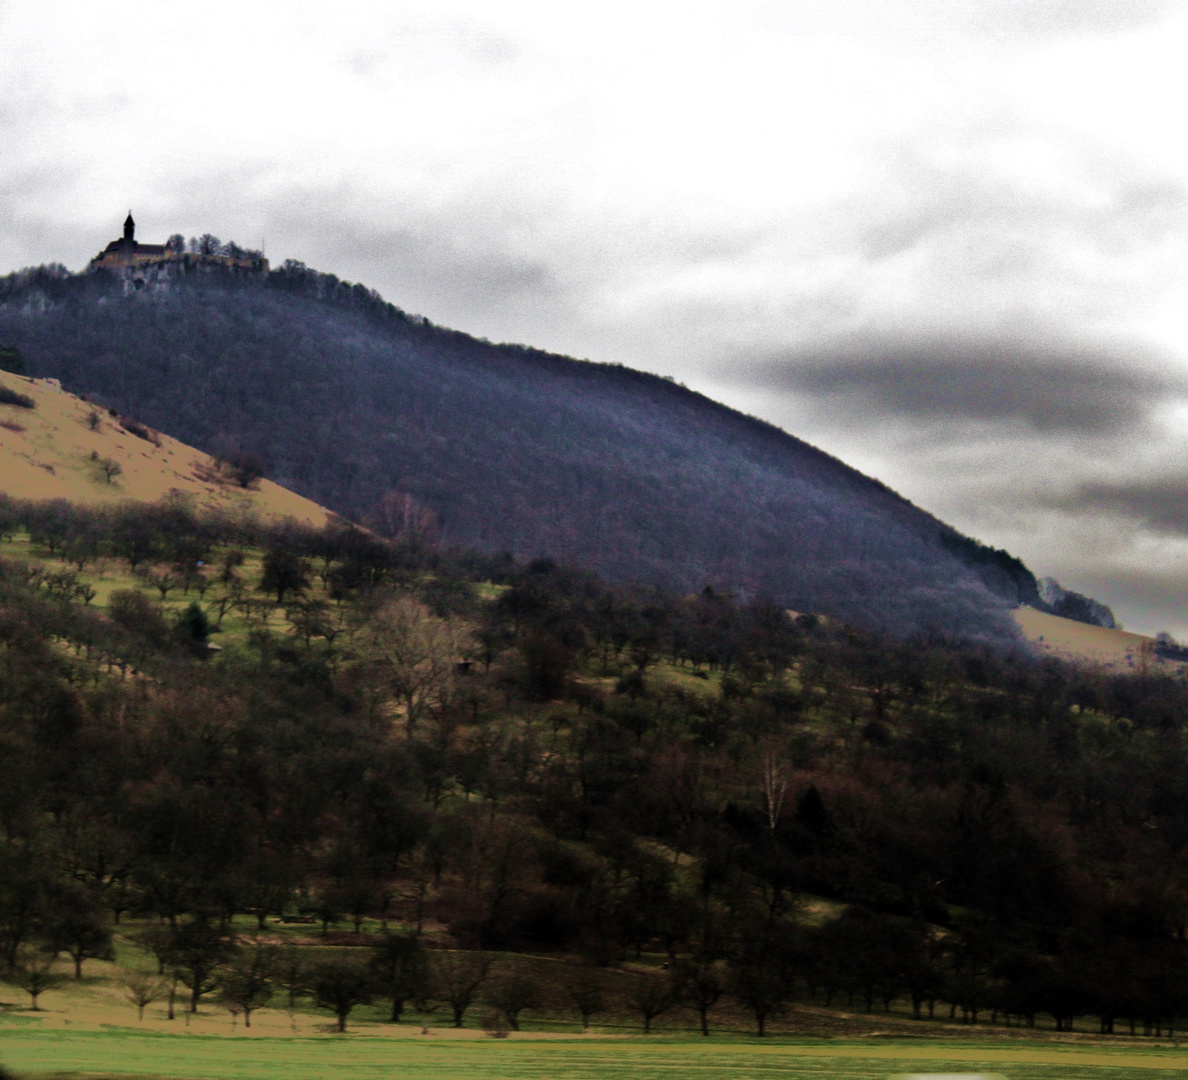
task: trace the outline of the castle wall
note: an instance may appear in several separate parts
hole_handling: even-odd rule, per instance
[[[144,267],[156,264],[167,264],[212,265],[267,272],[269,268],[268,259],[261,257],[240,257],[221,255],[207,255],[185,252],[173,252],[156,245],[136,245],[141,249],[150,247],[150,251],[138,250],[129,251],[124,247],[114,250],[108,249],[92,260],[88,267],[89,270],[104,269],[126,269]]]

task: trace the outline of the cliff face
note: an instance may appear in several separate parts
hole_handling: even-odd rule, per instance
[[[291,265],[268,274],[202,266],[176,270],[163,265],[135,275],[70,275],[58,270],[24,272],[0,281],[0,340],[21,347],[34,375],[50,376],[205,450],[234,446],[266,457],[273,479],[342,514],[363,518],[389,490],[404,492],[436,512],[445,542],[582,562],[613,578],[650,580],[689,590],[712,586],[766,595],[799,610],[822,612],[905,631],[925,628],[1009,636],[1008,607],[1035,590],[1033,577],[1016,559],[978,547],[883,486],[798,439],[657,377],[618,367],[581,362],[516,346],[496,346],[406,315],[367,290]]]

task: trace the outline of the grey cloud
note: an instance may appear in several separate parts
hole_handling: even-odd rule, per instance
[[[313,266],[374,287],[399,306],[475,333],[497,335],[514,315],[555,305],[561,288],[550,265],[537,251],[517,245],[514,239],[526,225],[511,210],[503,221],[496,210],[464,200],[429,211],[408,204],[401,208],[399,225],[380,223],[388,215],[386,208],[342,192],[304,190],[271,194],[263,211],[269,235],[283,237],[286,250]],[[349,204],[341,213],[333,209],[343,201]],[[311,204],[325,208],[310,214]]]
[[[93,246],[86,232],[61,221],[56,215],[45,209],[42,200],[48,197],[60,197],[78,187],[83,169],[69,162],[55,161],[0,168],[0,275],[26,266],[52,262],[72,263]]]
[[[345,223],[334,223],[313,240],[311,245],[339,266],[347,261],[370,267],[403,290],[411,289],[452,306],[460,301],[483,310],[554,292],[555,282],[544,261],[520,256],[488,239],[480,243],[450,227],[451,222],[439,221],[436,228],[404,228],[386,231],[357,230]]]
[[[299,185],[279,182],[267,162],[192,176],[172,186],[168,202],[158,202],[151,215],[143,214],[145,236],[208,232],[255,247],[265,235],[268,255],[274,263],[292,256],[313,268],[377,289],[391,302],[440,322],[474,330],[474,315],[552,302],[560,289],[550,265],[529,245],[518,245],[514,238],[532,231],[531,211],[465,195],[432,210],[404,201],[393,211],[393,198],[377,199],[350,182]],[[225,192],[239,192],[229,221]]]
[[[1131,520],[1152,533],[1178,537],[1188,537],[1188,475],[1141,478],[1126,482],[1086,482],[1065,493],[1043,500],[1051,508],[1079,514],[1104,514]]]
[[[1093,597],[1110,606],[1124,629],[1150,634],[1167,629],[1181,642],[1188,641],[1188,582],[1177,568],[1083,567],[1080,571],[1060,578],[1062,586]]]
[[[914,339],[890,335],[869,337],[776,358],[734,372],[733,379],[774,392],[824,399],[854,413],[926,422],[970,422],[1021,426],[1043,434],[1114,434],[1142,423],[1156,404],[1188,393],[1188,379],[1160,365],[1155,358],[1132,348],[1106,352],[1099,343],[1044,342],[968,336],[924,336]]]
[[[957,133],[971,155],[967,161],[941,168],[930,159],[928,146],[901,145],[887,148],[876,159],[882,182],[860,203],[843,207],[847,215],[858,223],[853,242],[859,256],[874,262],[926,247],[933,259],[962,274],[984,273],[1001,261],[1002,253],[1014,249],[1030,253],[1029,260],[1046,267],[1067,245],[1070,232],[1097,252],[1103,260],[1113,260],[1136,245],[1143,247],[1172,230],[1181,231],[1188,195],[1183,182],[1150,173],[1150,166],[1075,140],[1063,140],[1076,174],[1093,182],[1102,196],[1091,202],[1072,200],[986,170],[978,161],[977,148],[1002,136],[1001,130],[975,128]]]

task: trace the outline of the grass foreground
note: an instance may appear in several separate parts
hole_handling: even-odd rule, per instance
[[[707,1080],[740,1080],[751,1077],[880,1078],[902,1074],[998,1074],[1013,1080],[1070,1080],[1083,1077],[1106,1078],[1180,1076],[1188,1069],[1188,1048],[1156,1046],[1141,1049],[1051,1045],[1005,1046],[991,1042],[868,1041],[653,1038],[648,1037],[552,1039],[528,1033],[503,1040],[456,1040],[443,1033],[394,1039],[358,1035],[336,1038],[229,1038],[198,1034],[178,1036],[125,1030],[77,1031],[6,1028],[0,1035],[0,1057],[18,1076],[149,1077],[201,1080],[322,1080],[395,1076],[439,1080],[515,1080],[534,1077],[561,1080],[646,1080],[681,1076]]]

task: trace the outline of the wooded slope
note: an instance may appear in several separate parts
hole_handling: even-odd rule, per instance
[[[228,446],[266,456],[274,480],[346,516],[360,519],[391,489],[409,494],[435,512],[445,541],[527,557],[542,553],[582,563],[616,580],[641,579],[692,592],[708,584],[905,632],[925,627],[1010,637],[1009,607],[1035,599],[1035,579],[1016,558],[979,546],[866,476],[788,434],[665,380],[621,367],[582,362],[515,346],[496,346],[406,315],[369,292],[293,265],[265,276],[203,270],[131,280],[42,269],[0,279],[0,339],[20,346],[36,375],[54,377],[205,450]]]

